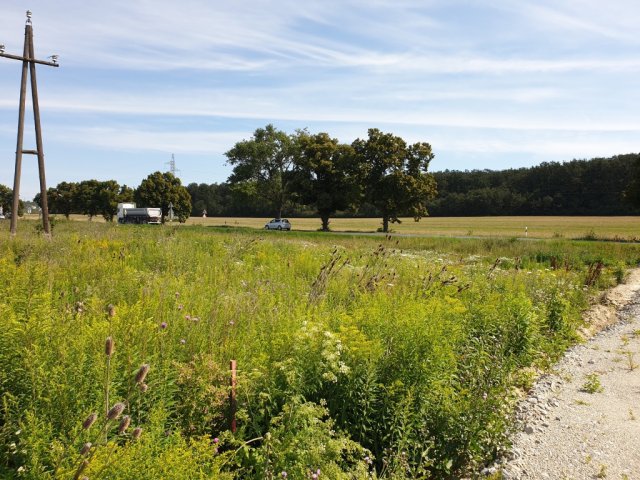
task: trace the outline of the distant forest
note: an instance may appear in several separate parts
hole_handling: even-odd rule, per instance
[[[430,216],[488,216],[511,215],[640,215],[640,208],[625,199],[625,194],[640,177],[640,154],[629,154],[605,158],[543,163],[535,167],[496,171],[488,170],[454,171],[449,170],[432,173],[437,182],[438,195],[427,204]],[[208,216],[272,216],[272,211],[267,205],[226,183],[208,185],[191,183],[187,187],[192,199],[192,215],[199,216],[206,210]],[[315,216],[314,207],[293,203],[284,208],[287,216]],[[364,203],[357,211],[351,210],[340,212],[335,216],[379,216],[374,206]]]
[[[575,160],[563,163],[554,162],[544,163],[534,167],[496,171],[485,170],[433,172],[437,182],[438,195],[429,205],[430,216],[485,216],[510,215],[640,215],[640,208],[625,200],[625,192],[629,190],[634,179],[638,178],[640,154],[629,154],[605,158],[598,158],[590,160]]]

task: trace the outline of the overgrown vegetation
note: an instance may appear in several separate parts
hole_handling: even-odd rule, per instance
[[[614,268],[639,262],[640,250],[637,245],[566,241],[528,242],[493,239],[475,240],[345,237],[309,233],[278,236],[248,231],[225,232],[195,227],[153,227],[71,222],[61,220],[51,243],[36,234],[34,225],[24,221],[19,238],[11,240],[3,232],[0,245],[0,474],[34,479],[73,478],[89,451],[90,458],[78,478],[175,478],[311,478],[352,479],[452,478],[475,470],[496,455],[506,442],[513,399],[531,384],[531,372],[547,366],[573,341],[589,296],[615,282]],[[141,428],[141,433],[118,435],[114,417],[109,434],[90,439],[83,423],[93,411],[109,419],[105,406],[121,401],[132,424]],[[229,432],[229,360],[238,360],[237,433]],[[151,365],[143,382],[137,382],[140,365]],[[108,336],[116,346],[106,357]]]

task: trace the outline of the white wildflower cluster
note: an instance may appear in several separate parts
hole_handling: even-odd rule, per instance
[[[342,361],[341,357],[343,349],[343,343],[338,339],[336,339],[334,334],[328,331],[325,331],[321,354],[324,361],[325,372],[322,374],[322,378],[327,381],[334,383],[337,383],[338,379],[338,375],[348,375],[350,372],[350,368]]]

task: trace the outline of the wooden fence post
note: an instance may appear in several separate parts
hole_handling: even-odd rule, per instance
[[[237,371],[237,364],[236,360],[231,360],[230,363],[231,374],[230,385],[230,428],[231,432],[235,434],[237,429],[236,420],[236,411],[237,407],[236,392],[236,387],[237,381],[236,377]]]

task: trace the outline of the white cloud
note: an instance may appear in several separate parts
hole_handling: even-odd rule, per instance
[[[632,108],[640,99],[633,79],[640,70],[635,32],[640,3],[630,0],[527,0],[516,2],[509,0],[310,0],[248,0],[241,2],[114,0],[104,2],[31,0],[38,57],[58,52],[62,68],[39,76],[46,145],[51,141],[71,150],[77,141],[101,151],[174,152],[186,155],[220,154],[241,138],[246,138],[255,125],[271,123],[325,130],[345,142],[366,134],[367,126],[380,126],[413,141],[426,140],[445,153],[501,152],[506,155],[524,153],[568,157],[611,154],[629,150],[640,141],[640,121]],[[6,152],[14,149],[19,69],[15,62],[0,61],[0,135]],[[1,42],[12,52],[22,51],[24,7],[18,2],[6,2],[0,21]]]
[[[242,91],[225,90],[221,91],[198,90],[173,93],[162,91],[133,95],[89,93],[77,95],[72,92],[50,96],[41,100],[41,108],[48,112],[83,113],[136,116],[151,116],[159,118],[200,117],[238,119],[258,119],[266,122],[283,121],[299,122],[301,127],[310,122],[384,124],[487,128],[513,130],[594,131],[617,131],[640,132],[640,119],[631,113],[618,112],[614,118],[596,116],[592,118],[566,111],[552,110],[548,112],[535,108],[504,112],[491,110],[491,103],[502,95],[499,91],[488,92],[485,104],[453,106],[445,103],[434,104],[414,102],[410,95],[401,105],[395,91],[379,95],[375,102],[349,106],[345,97],[338,97],[327,103],[324,98],[296,103],[295,99],[304,98],[304,92],[274,89],[267,94],[258,90]],[[506,93],[507,100],[511,97],[548,96],[554,101],[554,92],[519,92]],[[450,97],[457,96],[461,99],[481,98],[485,95],[481,92],[449,92]],[[16,110],[14,102],[0,102],[0,109]]]
[[[365,7],[361,2],[296,2],[291,0],[235,2],[224,4],[190,0],[179,2],[131,2],[120,0],[101,4],[68,0],[64,2],[66,7],[40,0],[33,7],[38,51],[56,50],[63,64],[74,66],[158,71],[183,69],[233,71],[261,71],[309,66],[330,66],[344,68],[396,69],[429,73],[476,73],[491,74],[568,71],[605,69],[616,71],[639,70],[640,62],[635,58],[582,57],[578,58],[537,58],[524,52],[497,57],[468,49],[471,39],[450,36],[447,23],[452,20],[435,19],[442,2],[404,2],[399,6],[382,1]],[[501,6],[515,15],[531,17],[531,31],[520,32],[523,39],[540,34],[539,25],[554,27],[560,41],[567,30],[585,30],[619,39],[634,40],[633,28],[621,29],[633,15],[606,15],[604,5],[599,9],[590,1],[589,18],[570,2],[551,7],[540,3],[511,3]],[[14,50],[21,50],[20,26],[15,20],[21,18],[22,8],[13,3],[0,20],[0,28],[7,36],[5,43]],[[328,27],[329,35],[321,30]]]
[[[640,8],[637,2],[633,1],[618,0],[607,2],[599,0],[563,0],[565,1],[541,2],[519,2],[518,8],[531,24],[542,29],[550,29],[565,35],[579,33],[601,38],[607,38],[637,45],[640,41],[635,33],[637,26],[637,19],[640,14]],[[516,10],[512,4],[511,9]]]
[[[77,127],[63,128],[55,127],[50,129],[50,137],[58,142],[64,142],[70,145],[75,144],[87,145],[95,148],[119,150],[125,151],[168,152],[179,154],[218,154],[227,150],[244,136],[246,132],[229,132],[219,133],[202,131],[174,132],[143,130],[134,126],[120,127]]]

